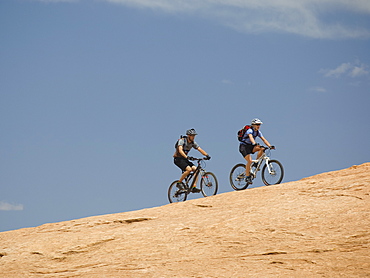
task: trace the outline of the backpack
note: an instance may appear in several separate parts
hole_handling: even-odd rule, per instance
[[[237,137],[239,141],[242,141],[245,134],[248,129],[252,128],[253,127],[249,125],[245,125],[244,127],[237,132]]]
[[[175,148],[177,149],[179,141],[180,140],[185,138],[186,140],[187,136],[185,136],[181,135],[179,139],[177,140],[175,144]]]

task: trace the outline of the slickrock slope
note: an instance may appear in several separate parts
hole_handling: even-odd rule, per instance
[[[141,277],[340,277],[370,277],[370,162],[338,171],[326,173],[284,184],[230,192],[215,196],[131,212],[98,216],[0,233],[0,277]]]

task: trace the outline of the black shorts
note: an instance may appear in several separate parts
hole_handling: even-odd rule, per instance
[[[242,155],[244,157],[250,154],[254,154],[253,150],[254,148],[255,147],[251,144],[240,144],[239,149],[239,151]]]
[[[174,160],[174,164],[179,167],[182,171],[185,171],[188,165],[189,166],[191,167],[195,165],[187,159],[183,157],[175,157]]]

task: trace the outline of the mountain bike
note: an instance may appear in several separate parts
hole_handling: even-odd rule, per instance
[[[251,166],[250,175],[252,180],[256,178],[258,171],[260,171],[262,166],[262,180],[265,185],[269,185],[278,184],[282,181],[284,174],[284,170],[282,165],[279,161],[274,159],[270,159],[271,149],[263,146],[263,153],[258,160],[253,160]],[[230,176],[230,183],[233,189],[238,190],[242,190],[248,187],[250,183],[245,181],[246,175],[246,164],[241,163],[236,165],[231,169]]]
[[[197,166],[196,170],[191,172],[184,180],[180,185],[178,184],[179,180],[172,182],[168,190],[168,198],[170,203],[177,202],[186,201],[187,197],[192,191],[192,187],[196,185],[197,178],[200,174],[200,188],[201,192],[204,197],[216,195],[218,188],[218,182],[214,174],[210,172],[206,172],[204,168],[205,166],[205,158],[189,158],[189,160],[197,161]]]

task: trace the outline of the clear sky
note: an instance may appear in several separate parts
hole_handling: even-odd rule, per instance
[[[237,130],[257,116],[264,122],[260,131],[277,148],[271,155],[282,162],[285,168],[285,183],[324,172],[342,169],[370,161],[369,139],[370,135],[370,2],[366,0],[217,0],[58,0],[6,0],[0,2],[0,231],[4,231],[91,216],[136,210],[168,204],[167,191],[169,184],[180,176],[180,171],[173,163],[174,145],[178,137],[191,127],[197,130],[196,142],[213,157],[207,164],[206,169],[215,173],[219,181],[219,193],[233,191],[227,179],[232,166],[244,160],[238,152]],[[262,186],[260,174],[252,187]],[[193,150],[190,154],[196,157],[199,153]]]

